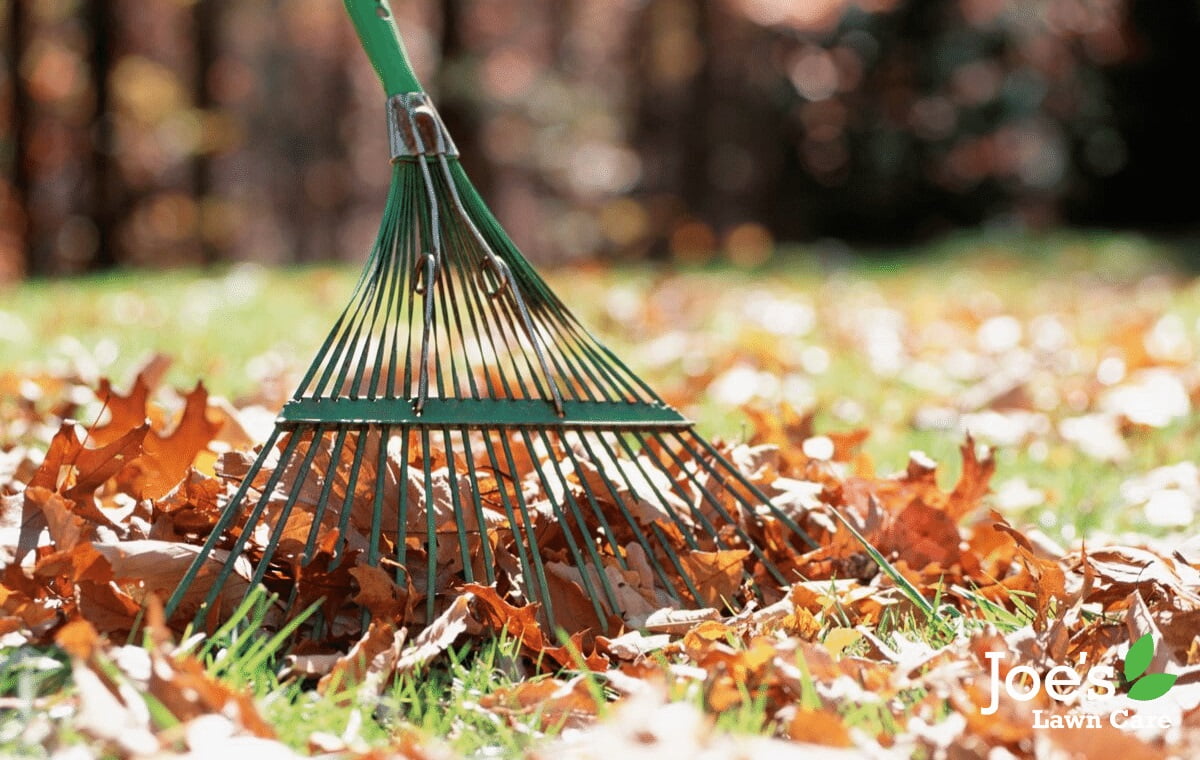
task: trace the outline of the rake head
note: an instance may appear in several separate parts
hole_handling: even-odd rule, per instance
[[[523,257],[477,194],[459,163],[457,150],[433,104],[411,77],[385,2],[346,0],[348,8],[389,92],[388,119],[393,171],[384,219],[358,286],[255,460],[225,464],[241,481],[167,609],[202,616],[218,606],[233,575],[269,586],[292,610],[320,597],[331,576],[360,564],[386,568],[407,595],[406,622],[430,622],[454,589],[465,583],[493,584],[514,602],[537,602],[548,623],[607,632],[641,623],[649,613],[667,606],[735,608],[754,597],[772,598],[790,580],[771,559],[813,544],[791,515],[772,503],[684,419],[583,327]],[[325,623],[335,625],[346,609],[326,609]]]

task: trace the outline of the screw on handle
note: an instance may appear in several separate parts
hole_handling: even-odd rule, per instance
[[[392,13],[388,0],[344,0],[345,6],[368,57],[378,74],[388,97],[406,93],[423,91],[412,69]]]

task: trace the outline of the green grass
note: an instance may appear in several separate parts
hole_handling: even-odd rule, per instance
[[[519,643],[504,637],[466,643],[426,667],[396,677],[377,701],[365,701],[356,693],[355,684],[332,684],[324,695],[318,695],[313,683],[287,676],[282,643],[291,630],[269,636],[259,632],[267,607],[261,593],[245,600],[241,625],[228,625],[208,637],[185,638],[191,645],[184,650],[198,657],[210,673],[232,689],[255,696],[265,719],[276,731],[280,740],[298,751],[307,752],[314,732],[336,738],[354,750],[391,746],[399,735],[410,733],[421,747],[439,745],[465,755],[516,756],[539,739],[556,734],[558,726],[544,723],[540,714],[517,715],[507,722],[478,707],[479,699],[527,679],[528,674],[518,655]],[[0,697],[18,706],[0,709],[0,758],[48,758],[51,749],[85,741],[72,726],[71,710],[55,710],[53,705],[69,706],[75,695],[66,654],[56,648],[21,647],[0,651]],[[149,695],[143,695],[155,729],[170,729],[176,719]],[[110,660],[99,665],[116,682],[127,680]],[[291,624],[301,625],[303,615]]]
[[[54,647],[20,647],[0,650],[0,699],[6,702],[0,713],[0,756],[13,759],[48,757],[46,742],[52,739],[64,745],[74,744],[82,740],[68,724],[54,718],[56,707],[67,702],[70,694],[70,669],[64,653]]]

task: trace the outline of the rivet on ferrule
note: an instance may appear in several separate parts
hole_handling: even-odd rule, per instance
[[[429,96],[422,92],[399,94],[389,98],[386,109],[391,157],[393,161],[420,156],[444,155],[450,157],[459,156],[457,148]]]

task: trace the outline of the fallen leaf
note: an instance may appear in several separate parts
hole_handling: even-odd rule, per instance
[[[484,695],[480,700],[480,707],[503,716],[536,715],[540,726],[578,727],[589,724],[596,718],[597,702],[585,683],[586,675],[580,675],[568,681],[545,679],[522,682],[510,687],[501,688],[490,694]]]
[[[787,724],[787,735],[791,740],[837,747],[848,747],[853,745],[847,726],[841,716],[829,709],[799,709]]]
[[[375,620],[396,621],[405,617],[404,612],[409,603],[410,595],[398,587],[389,574],[377,566],[367,565],[357,565],[348,570],[358,584],[359,591],[353,599],[355,603],[367,609]]]
[[[144,444],[144,454],[122,473],[122,478],[129,482],[132,492],[140,498],[158,499],[170,492],[184,477],[200,452],[204,450],[219,430],[220,424],[209,421],[206,414],[208,394],[202,383],[198,383],[194,390],[187,395],[182,417],[172,432],[165,436],[153,431],[146,438]]]
[[[93,549],[105,559],[111,568],[112,576],[124,593],[135,603],[142,603],[151,595],[165,599],[173,593],[200,551],[200,546],[175,542],[147,539],[108,544],[95,542]],[[194,616],[229,558],[229,551],[217,549],[212,551],[189,586],[176,613],[176,620],[189,620]],[[252,571],[246,558],[239,555],[217,598],[218,614],[223,620],[240,604],[248,590]]]
[[[692,551],[681,555],[680,560],[685,572],[700,596],[698,601],[709,607],[720,608],[734,604],[735,598],[743,580],[744,562],[751,553],[747,550],[724,550],[714,552]]]

